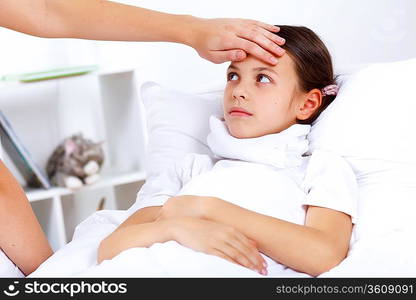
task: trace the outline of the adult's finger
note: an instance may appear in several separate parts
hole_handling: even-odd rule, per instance
[[[270,31],[257,27],[252,28],[246,28],[238,32],[238,36],[249,41],[254,42],[260,46],[267,51],[268,51],[275,55],[280,56],[284,54],[285,50],[279,47],[285,43],[285,40],[279,36],[270,32]]]
[[[273,33],[264,30],[263,33],[263,34],[266,38],[279,45],[280,46],[284,45],[286,41],[285,40],[285,39]],[[279,47],[281,49],[284,51],[286,51],[283,48]]]
[[[252,20],[252,22],[254,23],[252,24],[265,29],[272,32],[276,32],[280,31],[280,28],[278,26],[269,24],[259,21]]]
[[[243,29],[240,28],[238,35],[245,38],[250,40],[255,41],[255,38],[260,36],[263,35],[277,44],[281,46],[285,43],[285,40],[277,34],[280,30],[280,28],[275,26],[279,30],[275,31],[268,29],[271,27],[264,27],[267,26],[271,26],[264,23],[258,22],[254,22],[253,26],[249,26],[243,27]]]
[[[243,38],[239,38],[238,42],[236,43],[236,47],[245,51],[249,54],[254,56],[263,61],[269,64],[275,65],[278,61],[276,57],[272,54],[261,47],[256,43],[249,40]]]
[[[264,29],[259,30],[246,30],[238,34],[239,37],[251,42],[254,42],[265,50],[270,52],[270,53],[278,56],[282,56],[285,52],[285,50],[279,46],[284,44],[286,40]]]
[[[282,56],[285,52],[285,50],[279,46],[284,44],[285,40],[267,31],[263,30],[265,32],[262,34],[257,34],[253,33],[250,37],[250,39],[248,39],[243,36],[239,36],[239,37],[255,43],[265,50],[276,56]]]
[[[280,31],[280,27],[278,25],[274,25],[270,24],[260,21],[252,19],[239,19],[245,27],[250,26],[255,26],[260,27],[272,32],[276,32]]]
[[[218,50],[210,51],[211,57],[208,59],[212,62],[217,63],[222,63],[228,61],[240,61],[245,59],[247,55],[246,56],[246,52],[240,49],[233,49],[231,50]]]

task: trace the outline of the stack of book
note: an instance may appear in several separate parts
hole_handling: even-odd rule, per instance
[[[36,163],[28,151],[24,146],[21,141],[17,136],[15,131],[6,117],[2,111],[0,111],[0,138],[4,149],[18,170],[22,175],[26,182],[28,186],[35,187],[41,187],[47,189],[51,188],[51,184],[46,174]]]

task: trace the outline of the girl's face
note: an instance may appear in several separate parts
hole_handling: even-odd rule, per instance
[[[273,133],[278,133],[296,123],[296,119],[299,115],[301,119],[306,119],[301,116],[302,109],[305,106],[306,94],[299,91],[294,65],[292,58],[286,54],[279,59],[279,63],[275,66],[270,66],[249,55],[244,61],[231,63],[227,72],[227,84],[225,89],[223,105],[225,122],[231,135],[237,138],[251,138]]]

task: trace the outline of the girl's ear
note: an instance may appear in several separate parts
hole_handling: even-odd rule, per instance
[[[322,94],[320,90],[318,89],[313,89],[310,91],[305,95],[304,95],[303,99],[300,104],[296,117],[300,120],[306,120],[312,116],[322,104]]]

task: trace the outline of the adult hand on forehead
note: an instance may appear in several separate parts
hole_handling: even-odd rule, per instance
[[[279,47],[285,43],[284,39],[275,34],[279,31],[278,27],[254,20],[224,18],[226,19],[208,19],[194,18],[190,25],[191,32],[188,44],[196,50],[200,56],[214,63],[222,63],[228,61],[241,61],[249,54],[254,56],[268,64],[275,65],[277,62],[276,56],[280,56],[284,54],[285,50]]]
[[[124,41],[159,41],[183,43],[192,47],[198,52],[200,56],[214,63],[221,63],[227,61],[241,61],[249,54],[254,56],[265,62],[273,65],[277,63],[276,56],[282,56],[285,51],[278,46],[285,42],[274,33],[279,31],[277,27],[253,20],[225,18],[211,19],[205,19],[187,15],[175,15],[110,1],[98,0],[0,0],[0,25],[14,30],[41,37],[79,38],[84,39]]]

